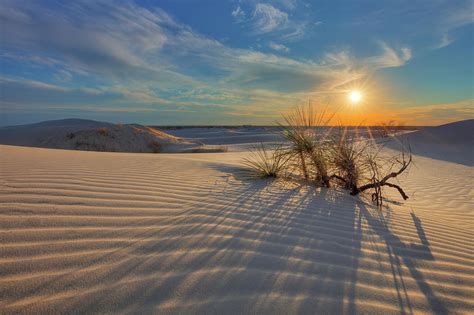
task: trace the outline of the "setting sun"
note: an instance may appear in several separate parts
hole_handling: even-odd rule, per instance
[[[362,95],[360,91],[354,90],[355,91],[351,91],[349,95],[349,98],[352,103],[357,103],[361,101],[362,97]]]

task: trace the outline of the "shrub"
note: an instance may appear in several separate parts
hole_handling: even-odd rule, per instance
[[[343,127],[341,126],[337,134],[332,136],[330,148],[330,156],[333,167],[333,173],[332,178],[336,178],[344,183],[344,187],[352,191],[356,190],[361,176],[362,170],[364,164],[363,157],[368,148],[367,144],[357,143],[354,138],[349,136],[347,127]]]
[[[109,135],[109,132],[107,128],[103,127],[98,129],[97,130],[98,134],[105,137]]]
[[[153,141],[149,143],[148,146],[154,154],[155,153],[160,153],[162,150],[162,144],[160,142],[156,141]]]
[[[251,150],[250,157],[244,159],[244,165],[248,166],[260,177],[268,177],[277,178],[281,176],[283,171],[284,171],[289,159],[287,154],[284,154],[280,148],[271,151],[266,148],[262,143],[260,145]]]
[[[307,107],[300,106],[296,108],[284,117],[285,124],[279,124],[281,131],[281,135],[290,143],[290,147],[284,152],[296,163],[294,163],[300,170],[306,180],[310,180],[328,187],[330,186],[328,172],[325,141],[327,136],[322,131],[322,127],[327,125],[331,121],[332,116],[326,115],[325,111],[319,114],[314,109],[310,102]],[[313,179],[310,179],[311,175],[313,175]]]
[[[384,187],[396,188],[405,201],[408,197],[401,187],[388,181],[407,170],[412,161],[411,150],[407,153],[405,151],[393,157],[378,155],[382,147],[371,139],[360,141],[349,134],[347,127],[340,127],[339,132],[333,135],[329,135],[327,130],[332,128],[324,128],[331,120],[333,116],[326,115],[324,111],[320,114],[316,113],[310,103],[307,107],[298,107],[293,111],[284,116],[285,124],[279,124],[281,134],[288,143],[280,143],[276,150],[270,151],[262,144],[253,150],[250,157],[245,159],[244,163],[262,177],[277,177],[294,174],[294,167],[297,171],[297,176],[302,176],[304,180],[329,188],[332,180],[336,180],[353,195],[366,191],[372,191],[372,199],[378,206],[382,204]]]

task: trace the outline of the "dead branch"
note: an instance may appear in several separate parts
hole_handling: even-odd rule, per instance
[[[351,191],[351,195],[356,195],[366,190],[371,189],[375,189],[375,193],[373,194],[372,199],[376,199],[378,205],[381,203],[381,190],[380,190],[382,186],[386,186],[391,187],[397,189],[404,200],[408,199],[407,195],[400,186],[388,182],[389,179],[396,177],[405,171],[412,162],[412,155],[410,149],[409,157],[407,161],[405,158],[405,152],[402,153],[402,160],[398,161],[401,165],[400,169],[396,172],[392,172],[385,176],[380,180],[376,180],[376,174],[372,178],[372,182],[361,186]],[[372,167],[375,171],[378,165],[373,165]]]
[[[334,179],[334,178],[339,180],[345,183],[347,183],[347,181],[342,177],[338,175],[334,174],[330,176],[329,179]]]

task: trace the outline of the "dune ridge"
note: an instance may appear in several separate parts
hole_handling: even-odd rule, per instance
[[[137,124],[115,124],[82,119],[63,119],[25,125],[0,127],[0,143],[3,144],[36,147],[77,150],[109,152],[127,152],[150,153],[175,152],[184,152],[188,150],[216,150],[216,148],[201,147],[201,144],[195,141],[189,141],[150,127]]]
[[[474,308],[473,202],[472,167],[416,156],[417,167],[400,179],[410,195],[410,200],[399,204],[396,194],[388,191],[389,200],[385,208],[378,210],[364,199],[350,196],[344,191],[292,186],[278,182],[248,180],[239,167],[241,159],[246,153],[185,155],[171,154],[161,155],[87,152],[4,146],[0,146],[0,308],[2,312],[35,313],[220,313],[235,314],[244,312],[285,314],[290,313],[468,313]]]
[[[409,143],[413,153],[435,159],[457,163],[469,166],[474,166],[474,118],[433,127],[426,127],[422,130],[406,134],[398,137],[398,141],[392,141],[389,146],[397,149],[399,141],[402,141],[405,145]]]

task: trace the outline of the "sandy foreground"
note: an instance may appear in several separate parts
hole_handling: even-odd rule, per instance
[[[140,154],[69,151],[0,145],[0,313],[195,313],[218,314],[249,313],[253,314],[328,313],[468,313],[474,311],[474,269],[473,220],[474,210],[473,167],[417,156],[409,175],[399,179],[411,197],[403,203],[395,192],[388,191],[389,198],[381,212],[363,198],[350,196],[344,191],[302,187],[264,180],[249,180],[238,167],[245,153],[181,154]]]

